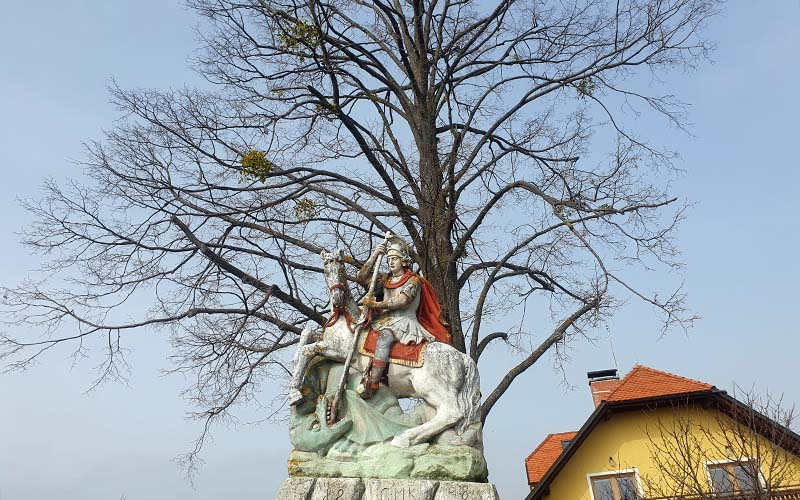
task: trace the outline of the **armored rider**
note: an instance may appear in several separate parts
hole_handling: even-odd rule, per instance
[[[383,288],[383,299],[379,302],[373,297],[367,297],[363,305],[373,311],[372,328],[378,332],[377,342],[372,362],[365,371],[361,382],[356,391],[362,399],[370,399],[378,389],[381,378],[388,365],[391,347],[397,342],[409,345],[436,341],[451,343],[450,335],[441,319],[441,310],[433,288],[425,279],[412,271],[411,267],[413,262],[405,244],[399,237],[392,237],[387,245],[382,244],[377,247],[357,275],[357,281],[367,288],[377,259],[382,255],[386,254],[389,271],[377,284]]]

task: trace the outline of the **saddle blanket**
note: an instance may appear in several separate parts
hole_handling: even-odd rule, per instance
[[[412,344],[408,345],[397,342],[393,344],[390,350],[390,363],[402,365],[410,367],[421,367],[424,362],[424,351],[428,344],[427,340],[417,344]],[[363,355],[374,357],[379,331],[375,330],[371,330],[365,337],[358,351]]]

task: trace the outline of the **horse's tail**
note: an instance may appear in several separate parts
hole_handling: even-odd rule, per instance
[[[462,434],[467,427],[480,418],[479,415],[481,396],[480,387],[480,379],[476,364],[469,356],[462,354],[463,358],[464,374],[464,378],[462,386],[457,395],[456,402],[459,412],[463,417],[458,423],[456,429],[459,434]]]

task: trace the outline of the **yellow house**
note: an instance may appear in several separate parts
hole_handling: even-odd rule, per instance
[[[620,381],[616,369],[588,373],[595,410],[579,431],[549,434],[524,461],[531,491],[525,500],[595,500],[696,499],[724,498],[730,500],[790,500],[800,499],[800,437],[789,429],[792,413],[769,401],[739,400],[709,384],[689,379],[643,366],[637,365]]]

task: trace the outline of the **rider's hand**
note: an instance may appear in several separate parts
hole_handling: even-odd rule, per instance
[[[378,311],[382,308],[383,303],[377,301],[373,296],[369,296],[364,299],[363,304],[366,308]]]
[[[385,245],[383,244],[379,244],[375,249],[373,253],[376,256],[382,255],[386,254],[387,250]]]

